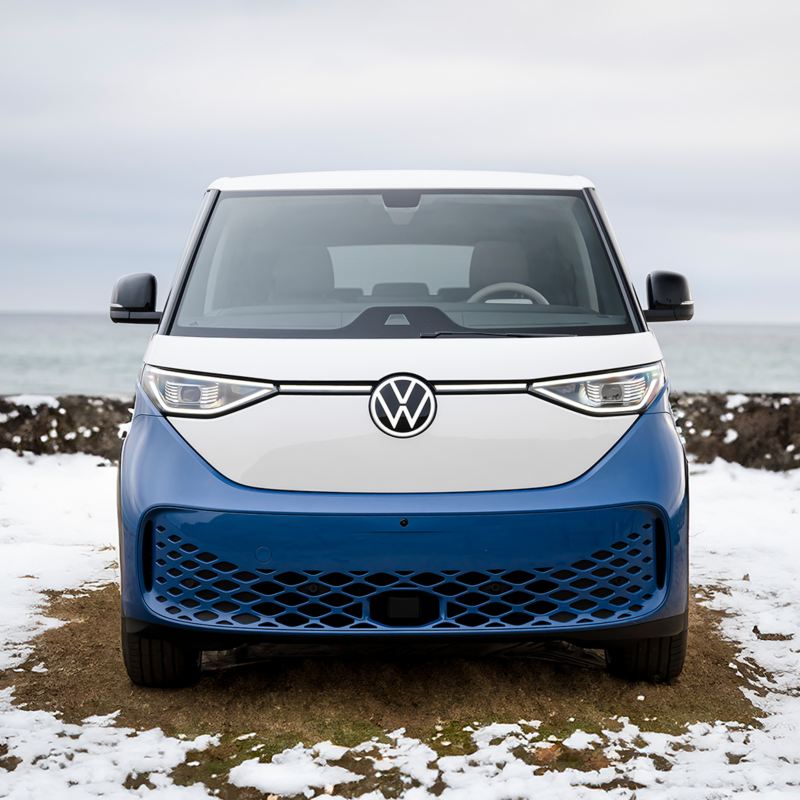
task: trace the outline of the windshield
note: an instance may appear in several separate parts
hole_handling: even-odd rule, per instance
[[[275,337],[354,338],[487,335],[590,335],[633,332],[620,286],[583,196],[579,193],[457,193],[392,191],[379,193],[303,194],[224,194],[218,199],[184,288],[170,333],[180,335]]]

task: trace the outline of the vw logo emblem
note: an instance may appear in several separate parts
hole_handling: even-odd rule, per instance
[[[436,413],[436,400],[432,389],[425,381],[410,375],[395,375],[382,380],[372,392],[369,403],[370,415],[376,426],[384,433],[399,438],[409,438],[420,434],[430,426]]]

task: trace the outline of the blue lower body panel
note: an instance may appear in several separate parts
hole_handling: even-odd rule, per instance
[[[687,608],[688,503],[683,452],[668,413],[656,410],[644,414],[609,454],[580,479],[561,486],[521,491],[391,495],[278,492],[246,488],[221,477],[180,438],[165,418],[151,413],[137,414],[126,442],[120,472],[120,502],[123,616],[136,622],[202,634],[214,632],[278,639],[320,635],[363,636],[557,635],[570,639],[677,617]]]

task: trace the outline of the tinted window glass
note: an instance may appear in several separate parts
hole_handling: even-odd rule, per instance
[[[214,211],[187,282],[171,334],[243,336],[415,336],[438,333],[514,332],[584,334],[619,333],[633,330],[616,277],[582,195],[577,193],[499,194],[425,193],[402,197],[400,206],[395,195],[353,193],[312,195],[221,195]]]

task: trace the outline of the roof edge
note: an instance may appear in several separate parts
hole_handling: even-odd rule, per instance
[[[521,172],[440,170],[429,171],[419,170],[390,170],[374,171],[364,170],[360,171],[336,171],[281,173],[236,177],[223,177],[214,181],[208,188],[225,192],[250,191],[302,191],[416,189],[489,190],[561,190],[577,190],[594,187],[593,182],[583,176],[573,175],[557,175]]]

